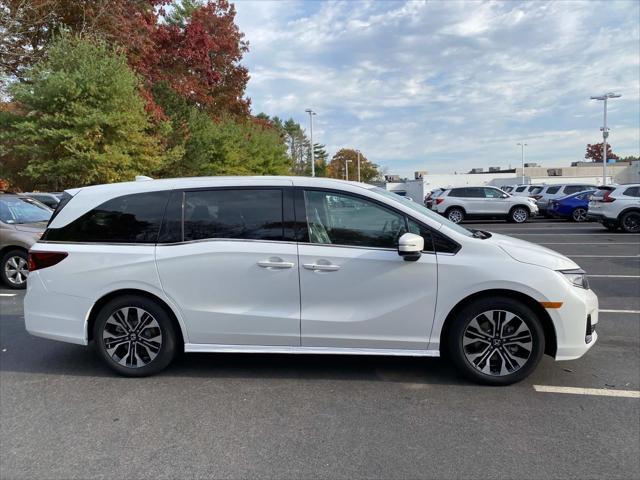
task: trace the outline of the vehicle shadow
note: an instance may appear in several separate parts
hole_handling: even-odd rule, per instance
[[[218,353],[180,353],[170,367],[157,376],[166,377],[197,378],[298,379],[307,381],[322,380],[371,381],[423,384],[470,384],[446,360],[437,358],[333,355],[307,355]],[[122,378],[105,366],[92,348],[61,343],[23,335],[11,342],[3,341],[3,351],[0,356],[0,370],[1,374],[38,374],[106,378]]]

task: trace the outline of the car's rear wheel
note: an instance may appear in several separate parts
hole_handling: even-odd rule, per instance
[[[521,302],[508,298],[488,298],[474,301],[459,311],[450,329],[447,340],[448,352],[457,368],[469,378],[479,383],[494,385],[508,385],[522,380],[534,370],[543,355],[545,342],[543,329],[537,316],[531,309]]]
[[[516,206],[510,211],[509,215],[508,220],[514,223],[524,223],[528,220],[530,215],[529,211],[526,207],[520,206]]]
[[[579,207],[575,209],[574,209],[571,215],[571,220],[575,222],[582,222],[586,221],[587,217],[587,209]]]
[[[452,222],[457,224],[463,221],[465,216],[464,212],[461,208],[455,207],[448,209],[446,216]]]
[[[629,233],[636,233],[640,232],[640,212],[636,211],[632,211],[624,214],[621,218],[620,225],[624,232]]]
[[[97,352],[110,368],[123,375],[137,377],[152,375],[161,371],[170,364],[176,354],[176,333],[169,314],[157,303],[145,297],[134,295],[124,295],[109,302],[98,312],[93,331],[93,338]]]
[[[26,251],[17,249],[13,249],[5,253],[0,261],[0,275],[4,284],[12,289],[26,289],[28,273],[28,265],[27,261],[28,255]]]

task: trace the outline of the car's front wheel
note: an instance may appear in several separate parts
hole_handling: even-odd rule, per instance
[[[525,223],[529,219],[530,211],[525,207],[521,206],[517,206],[512,209],[509,213],[508,220],[514,223]]]
[[[640,232],[640,212],[636,211],[632,211],[624,214],[621,218],[620,225],[623,231],[627,233],[636,233]]]
[[[12,289],[26,289],[28,273],[28,261],[27,263],[28,254],[24,250],[14,249],[5,253],[0,261],[1,266],[0,275],[4,284]]]
[[[494,385],[508,385],[522,380],[534,370],[543,355],[545,342],[543,329],[537,316],[531,309],[521,302],[508,298],[488,298],[474,301],[462,309],[456,316],[448,334],[448,352],[458,369],[469,378],[479,383]]]
[[[93,338],[96,350],[107,365],[122,375],[138,377],[151,375],[159,372],[170,364],[176,353],[176,333],[169,314],[157,303],[143,296],[131,295],[124,295],[108,302],[98,313],[93,330]]]
[[[571,215],[571,220],[575,222],[582,222],[586,221],[587,217],[587,209],[579,207],[574,209]]]

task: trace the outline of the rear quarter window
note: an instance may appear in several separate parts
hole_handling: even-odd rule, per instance
[[[634,187],[630,187],[624,190],[623,195],[633,197],[640,197],[640,187],[636,186]]]
[[[157,241],[160,227],[169,195],[168,191],[126,195],[115,198],[102,204],[81,216],[64,227],[54,229],[49,227],[41,239],[48,241],[55,241],[89,243],[153,243]]]

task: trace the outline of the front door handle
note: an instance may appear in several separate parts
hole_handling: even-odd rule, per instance
[[[340,266],[331,264],[318,264],[313,263],[309,264],[303,264],[303,268],[314,271],[336,271],[340,269]]]
[[[281,259],[269,259],[267,260],[262,260],[257,262],[258,266],[269,269],[285,269],[292,268],[295,264],[291,262],[286,262]]]

